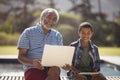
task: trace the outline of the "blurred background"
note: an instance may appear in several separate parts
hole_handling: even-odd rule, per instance
[[[116,65],[108,65],[108,63],[102,66],[102,70],[105,75],[119,75],[120,77],[120,0],[0,0],[0,72],[1,72],[5,71],[7,75],[9,70],[9,72],[17,72],[17,73],[22,71],[22,66],[19,64],[14,64],[12,63],[16,63],[17,59],[18,50],[17,49],[17,43],[20,35],[23,31],[24,29],[32,26],[39,22],[39,17],[41,13],[42,10],[49,7],[57,9],[60,15],[60,20],[55,29],[59,31],[63,36],[64,45],[68,45],[79,38],[77,34],[78,27],[80,23],[84,21],[88,21],[93,25],[95,33],[94,34],[92,38],[93,42],[99,47],[99,52],[102,59],[105,60],[112,61],[114,61],[111,63]]]
[[[115,55],[115,54],[120,56],[120,48],[119,50],[120,44],[120,0],[0,0],[0,54],[17,54],[17,50],[16,48],[18,39],[21,33],[25,28],[30,27],[34,25],[38,22],[39,22],[39,17],[42,10],[46,8],[50,7],[54,8],[58,10],[60,14],[60,20],[56,28],[54,29],[56,29],[62,33],[63,37],[64,45],[68,45],[72,42],[78,39],[77,30],[80,23],[84,21],[89,21],[92,25],[93,23],[95,33],[92,39],[96,45],[98,45],[100,48],[100,52],[101,54],[105,53],[106,54]],[[111,52],[112,50],[113,52],[113,53]],[[106,51],[108,52],[103,52]]]

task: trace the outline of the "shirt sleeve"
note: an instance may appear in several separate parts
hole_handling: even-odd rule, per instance
[[[96,50],[95,54],[96,52],[95,59],[95,65],[94,69],[98,69],[96,70],[100,71],[100,58],[99,54],[98,49],[96,46],[95,49],[96,47],[95,52]]]
[[[18,44],[18,49],[21,48],[25,48],[29,49],[29,34],[27,29],[25,30],[24,30],[19,39]]]
[[[61,34],[59,32],[58,34],[58,45],[63,45],[63,38]]]

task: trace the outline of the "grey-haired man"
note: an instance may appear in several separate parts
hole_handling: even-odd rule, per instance
[[[24,78],[25,76],[25,80],[59,80],[60,71],[59,67],[44,67],[40,64],[43,53],[44,46],[45,44],[54,45],[63,45],[63,41],[62,36],[59,32],[53,29],[53,27],[57,24],[59,19],[59,15],[57,11],[57,10],[50,8],[46,8],[48,9],[44,9],[41,14],[40,18],[40,22],[35,25],[36,26],[30,27],[24,30],[20,37],[20,38],[18,42],[18,47],[19,51],[18,58],[19,62],[23,64],[23,67],[25,71]]]

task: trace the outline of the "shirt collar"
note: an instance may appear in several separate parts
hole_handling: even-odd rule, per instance
[[[42,33],[43,33],[42,25],[39,23],[37,23],[36,26],[38,30]]]
[[[42,25],[39,23],[36,24],[38,31],[39,29],[40,33],[44,33],[43,30]],[[48,35],[52,32],[52,28],[49,33],[46,35]]]
[[[92,48],[94,48],[93,45],[92,41],[90,40],[89,39],[90,48],[94,49]],[[82,48],[81,43],[79,38],[78,42],[79,40],[79,47]]]

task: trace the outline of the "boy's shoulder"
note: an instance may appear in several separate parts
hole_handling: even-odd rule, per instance
[[[79,40],[73,42],[69,45],[72,46],[77,47],[79,43]]]
[[[91,41],[90,40],[90,44],[92,48],[98,48],[98,46],[94,43]]]

